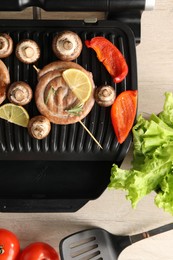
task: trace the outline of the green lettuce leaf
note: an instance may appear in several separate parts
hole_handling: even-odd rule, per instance
[[[172,93],[167,92],[165,95],[166,96],[164,105],[163,112],[158,115],[152,114],[148,120],[144,119],[142,115],[139,115],[136,123],[132,130],[133,134],[133,156],[132,167],[128,170],[124,170],[115,165],[112,166],[111,173],[110,182],[108,186],[110,188],[125,190],[127,194],[126,196],[131,202],[133,208],[135,208],[140,200],[145,196],[153,191],[156,191],[155,204],[160,208],[162,208],[173,215],[173,97]]]
[[[163,111],[159,114],[160,119],[164,122],[169,126],[172,128],[173,128],[173,94],[170,92],[166,92],[165,95],[165,99]]]
[[[160,184],[160,192],[159,190],[155,198],[155,203],[159,208],[163,208],[164,210],[165,211],[173,215],[173,173],[172,171],[168,174],[167,174]]]
[[[108,186],[110,188],[121,189],[127,192],[127,197],[131,202],[133,208],[135,208],[138,202],[145,196],[150,193],[154,190],[160,189],[159,184],[163,179],[165,175],[169,174],[172,168],[173,152],[173,146],[170,148],[169,146],[169,151],[171,150],[172,155],[167,158],[162,152],[161,148],[160,151],[156,151],[151,158],[148,157],[142,165],[141,171],[137,170],[133,168],[129,170],[125,170],[121,169],[116,165],[114,164],[111,170],[111,175],[110,182]],[[167,150],[167,147],[164,148]]]

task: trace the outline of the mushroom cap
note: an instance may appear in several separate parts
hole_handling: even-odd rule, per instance
[[[113,87],[108,85],[103,85],[105,86],[101,86],[95,89],[95,93],[94,94],[95,100],[100,106],[107,107],[112,105],[113,104],[116,97],[116,93],[114,88]]]
[[[40,49],[37,43],[34,41],[30,39],[24,39],[17,44],[15,52],[16,56],[20,61],[24,63],[29,64],[36,62],[40,57]]]
[[[70,124],[75,123],[83,119],[91,110],[95,102],[94,97],[94,90],[95,86],[92,78],[92,74],[87,71],[79,65],[73,62],[68,62],[58,61],[50,64],[43,68],[43,73],[38,82],[35,92],[35,99],[37,107],[40,113],[48,118],[52,123],[59,124]],[[80,113],[76,115],[68,113],[68,110],[74,107],[79,104],[79,101],[65,82],[62,76],[63,71],[69,68],[77,68],[83,71],[89,78],[93,87],[93,90],[89,98],[83,105],[83,109]]]
[[[69,31],[64,31],[60,33],[59,33],[53,38],[52,47],[53,51],[58,58],[63,61],[71,61],[77,58],[80,54],[82,50],[82,42],[80,38],[75,32]]]
[[[46,137],[47,137],[50,132],[51,128],[51,124],[49,120],[44,116],[43,115],[39,115],[30,119],[29,123],[28,124],[28,131],[29,133],[32,137],[40,140],[45,138]]]
[[[9,72],[5,64],[1,59],[0,61],[0,105],[6,98],[6,94],[7,88],[10,83],[10,77]]]
[[[8,34],[4,33],[0,33],[0,58],[5,58],[7,57],[12,53],[13,49],[13,41],[11,37]]]
[[[17,81],[17,82],[12,83],[9,88],[8,91],[7,95],[9,100],[13,103],[19,105],[24,105],[28,104],[31,100],[33,95],[31,87],[25,82],[21,81]]]

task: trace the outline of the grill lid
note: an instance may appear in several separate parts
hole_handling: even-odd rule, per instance
[[[113,20],[120,21],[128,25],[132,29],[135,36],[136,42],[138,43],[140,42],[141,32],[140,23],[141,25],[141,16],[144,10],[152,10],[155,5],[155,0],[98,0],[100,1],[94,0],[87,0],[83,1],[79,0],[58,0],[60,1],[50,0],[10,0],[6,1],[2,1],[0,4],[0,11],[21,11],[29,7],[33,7],[33,17],[40,19],[41,9],[52,12],[54,11],[61,12],[82,12],[80,11],[87,12],[94,12],[92,11],[100,12],[104,12],[107,20]]]
[[[142,10],[143,10],[149,6],[151,8],[154,4],[154,0],[137,0],[139,1],[133,0],[99,0],[99,4],[96,0],[89,0],[85,1],[77,0],[70,1],[72,0],[65,0],[65,2],[62,0],[57,1],[53,0],[8,0],[8,2],[5,2],[1,3],[0,7],[0,11],[20,11],[25,9],[26,8],[34,6],[35,7],[39,7],[47,11],[100,11],[109,12],[110,10],[115,11],[123,11],[121,10],[130,11],[135,9]]]

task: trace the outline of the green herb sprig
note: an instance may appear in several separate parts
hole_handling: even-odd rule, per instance
[[[82,112],[83,108],[83,103],[80,103],[75,106],[65,111],[68,112],[70,114],[77,116]]]
[[[45,99],[45,104],[47,105],[49,99],[52,93],[54,96],[56,91],[53,87],[54,86],[51,86]]]

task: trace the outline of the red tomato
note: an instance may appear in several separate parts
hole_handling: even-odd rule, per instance
[[[16,260],[18,255],[20,251],[20,246],[19,241],[15,234],[10,231],[9,231],[5,229],[0,229],[0,260]]]
[[[57,253],[54,248],[49,245],[49,244],[41,242],[36,242],[27,246],[21,253],[19,260],[60,260],[60,259]]]

